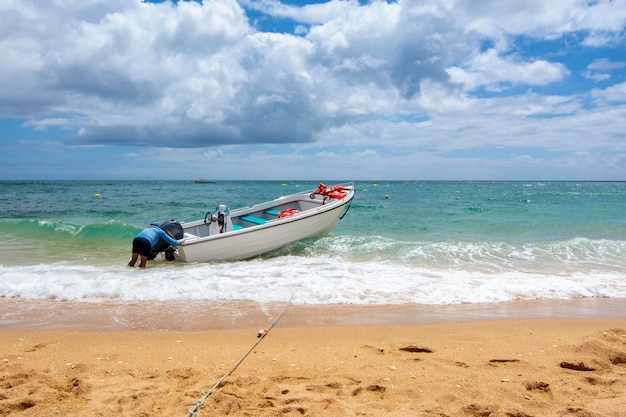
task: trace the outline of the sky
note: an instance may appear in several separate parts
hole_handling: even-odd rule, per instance
[[[30,179],[313,180],[626,180],[626,0],[387,0],[280,1],[276,0],[144,0],[1,0],[0,17],[0,180]]]

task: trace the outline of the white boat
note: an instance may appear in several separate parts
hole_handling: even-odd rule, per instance
[[[316,190],[297,193],[281,197],[274,200],[231,211],[224,205],[220,205],[214,212],[208,212],[204,219],[185,223],[170,221],[160,226],[176,239],[184,238],[184,244],[175,248],[175,254],[172,247],[153,248],[153,253],[164,251],[167,258],[185,262],[197,262],[241,260],[262,254],[296,241],[324,234],[330,232],[347,212],[355,194],[354,183],[326,186],[322,183]]]

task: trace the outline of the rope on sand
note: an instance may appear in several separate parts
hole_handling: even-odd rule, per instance
[[[186,417],[197,417],[199,408],[203,405],[204,401],[216,390],[223,384],[227,377],[231,375],[244,360],[253,350],[267,335],[272,328],[276,325],[291,303],[291,298],[285,307],[275,320],[273,320],[267,330],[259,331],[257,340],[253,344],[228,372],[222,376],[222,378],[209,389],[204,392],[201,397],[187,413]]]

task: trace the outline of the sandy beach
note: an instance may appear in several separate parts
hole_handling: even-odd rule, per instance
[[[6,313],[14,300],[2,300],[3,322],[0,333],[0,415],[5,416],[153,416],[184,416],[224,376],[224,383],[211,392],[197,409],[197,416],[605,416],[626,416],[626,320],[622,300],[605,300],[605,308],[589,307],[598,303],[538,302],[544,314],[524,303],[516,313],[476,315],[477,307],[458,308],[443,321],[436,307],[423,308],[432,313],[419,321],[402,319],[414,315],[414,310],[389,309],[385,315],[380,309],[338,308],[335,315],[301,307],[289,308],[279,322],[259,341],[257,330],[271,322],[264,316],[280,314],[280,305],[271,312],[246,315],[247,319],[227,328],[232,316],[198,329],[198,324],[157,330],[141,325],[142,316],[115,321],[117,328],[78,315],[81,327],[57,314],[53,322],[45,321],[46,311],[24,308],[20,317]],[[234,368],[249,349],[250,353]]]

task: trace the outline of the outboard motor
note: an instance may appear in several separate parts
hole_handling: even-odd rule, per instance
[[[171,261],[176,259],[176,249],[161,239],[152,247],[150,259],[154,259],[160,252],[164,252],[166,259]],[[180,223],[172,219],[161,224],[159,227],[163,230],[173,238],[180,241],[184,236],[184,229]]]
[[[205,217],[205,223],[209,228],[209,235],[214,235],[227,232],[233,230],[230,221],[230,217],[228,208],[226,205],[220,204],[214,213],[208,212]]]

